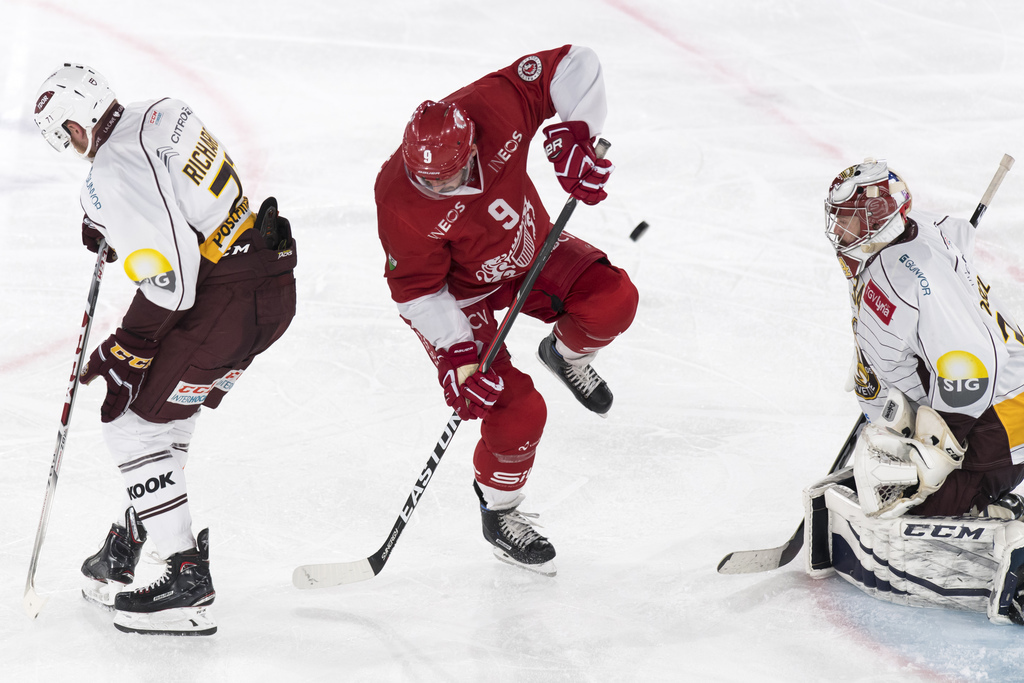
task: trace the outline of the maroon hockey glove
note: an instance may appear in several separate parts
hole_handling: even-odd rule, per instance
[[[461,419],[469,420],[483,417],[497,399],[504,388],[503,381],[493,369],[485,373],[478,372],[479,360],[475,342],[460,342],[447,349],[437,352],[439,382],[444,390],[446,403],[455,410]]]
[[[107,394],[100,410],[102,423],[110,422],[124,414],[132,402],[137,397],[148,368],[158,347],[158,343],[144,339],[119,327],[111,336],[93,351],[81,373],[81,382],[85,384],[102,375],[107,385]]]
[[[94,227],[95,224],[85,215],[82,224],[82,239],[83,245],[93,253],[98,253],[100,240],[105,239],[100,231]],[[105,259],[106,263],[111,263],[117,260],[118,256],[113,248],[108,246],[108,250]]]
[[[542,130],[546,137],[544,149],[548,159],[554,164],[556,176],[565,191],[588,205],[594,205],[606,198],[607,194],[603,188],[614,168],[610,161],[603,159],[598,159],[589,136],[589,126],[583,121],[569,121],[548,126]]]

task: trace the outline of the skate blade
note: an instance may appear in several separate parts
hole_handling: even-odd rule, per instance
[[[213,635],[217,630],[217,626],[208,613],[206,607],[175,608],[151,613],[140,613],[117,611],[114,620],[114,626],[122,632],[152,635],[199,636]]]
[[[82,596],[86,601],[101,607],[112,611],[114,608],[114,601],[116,594],[126,589],[127,584],[122,584],[117,582],[105,583],[93,580],[89,580],[87,585],[82,588]]]
[[[502,550],[496,547],[491,549],[495,557],[504,563],[546,576],[553,577],[558,573],[553,559],[540,564],[529,564],[517,561]]]

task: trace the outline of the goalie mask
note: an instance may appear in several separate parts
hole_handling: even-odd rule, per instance
[[[912,199],[905,183],[885,162],[868,159],[863,163],[847,168],[833,180],[825,200],[826,232],[849,279],[855,278],[867,263],[881,250],[904,232],[906,216],[911,207]]]
[[[49,144],[61,153],[71,145],[71,136],[66,126],[68,121],[72,121],[82,127],[86,133],[87,143],[85,152],[76,152],[85,159],[94,146],[94,127],[115,101],[115,95],[104,77],[89,67],[81,64],[66,64],[45,80],[37,95],[34,111],[34,121]]]

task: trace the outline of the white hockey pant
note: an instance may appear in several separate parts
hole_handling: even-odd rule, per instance
[[[902,605],[985,612],[994,623],[1009,624],[1020,573],[1024,564],[1024,521],[967,517],[925,517],[906,515],[892,520],[866,516],[861,509],[856,493],[844,484],[852,476],[849,467],[805,490],[805,538],[807,549],[806,571],[813,578],[823,578],[835,572],[864,592],[879,599]]]
[[[163,560],[175,553],[195,547],[184,469],[187,460],[188,448],[199,412],[186,419],[160,424],[144,420],[130,410],[122,416],[103,426],[103,434],[109,450],[125,481],[125,495],[119,523],[124,524],[124,510],[133,505],[148,535],[147,549]]]

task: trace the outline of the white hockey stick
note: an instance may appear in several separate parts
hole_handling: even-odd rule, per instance
[[[801,521],[794,535],[785,543],[775,548],[745,551],[737,551],[727,554],[719,563],[717,571],[723,574],[755,573],[775,569],[792,561],[800,551],[804,541],[804,521]],[[1008,171],[1013,167],[1014,157],[1004,154],[992,179],[970,221],[972,225],[976,227]],[[829,472],[830,475],[843,468],[851,455],[861,428],[867,420],[862,413]]]
[[[1012,167],[1014,163],[1014,158],[1007,154],[1004,154],[997,170],[970,220],[971,224],[976,228],[981,218],[987,209],[993,197],[1003,180],[1006,174]]]
[[[42,512],[34,543],[23,601],[24,608],[30,618],[37,617],[47,599],[37,593],[34,582],[39,558],[47,527],[66,443],[70,420],[79,384],[79,377],[88,345],[88,339],[93,319],[108,248],[105,240],[100,240],[98,247],[97,258],[88,295],[88,302],[84,315],[73,366],[61,418],[56,444],[45,493]]]
[[[457,413],[453,412],[428,461],[414,484],[405,504],[385,542],[378,551],[366,558],[347,562],[305,565],[297,567],[293,573],[293,585],[300,589],[322,588],[366,580],[374,577],[382,570],[424,491],[461,422]],[[523,281],[514,301],[497,329],[496,335],[480,365],[480,372],[485,372],[490,368],[533,286],[547,261],[576,206],[577,200],[571,196],[565,204]],[[595,147],[597,158],[603,158],[611,143],[601,138]]]

